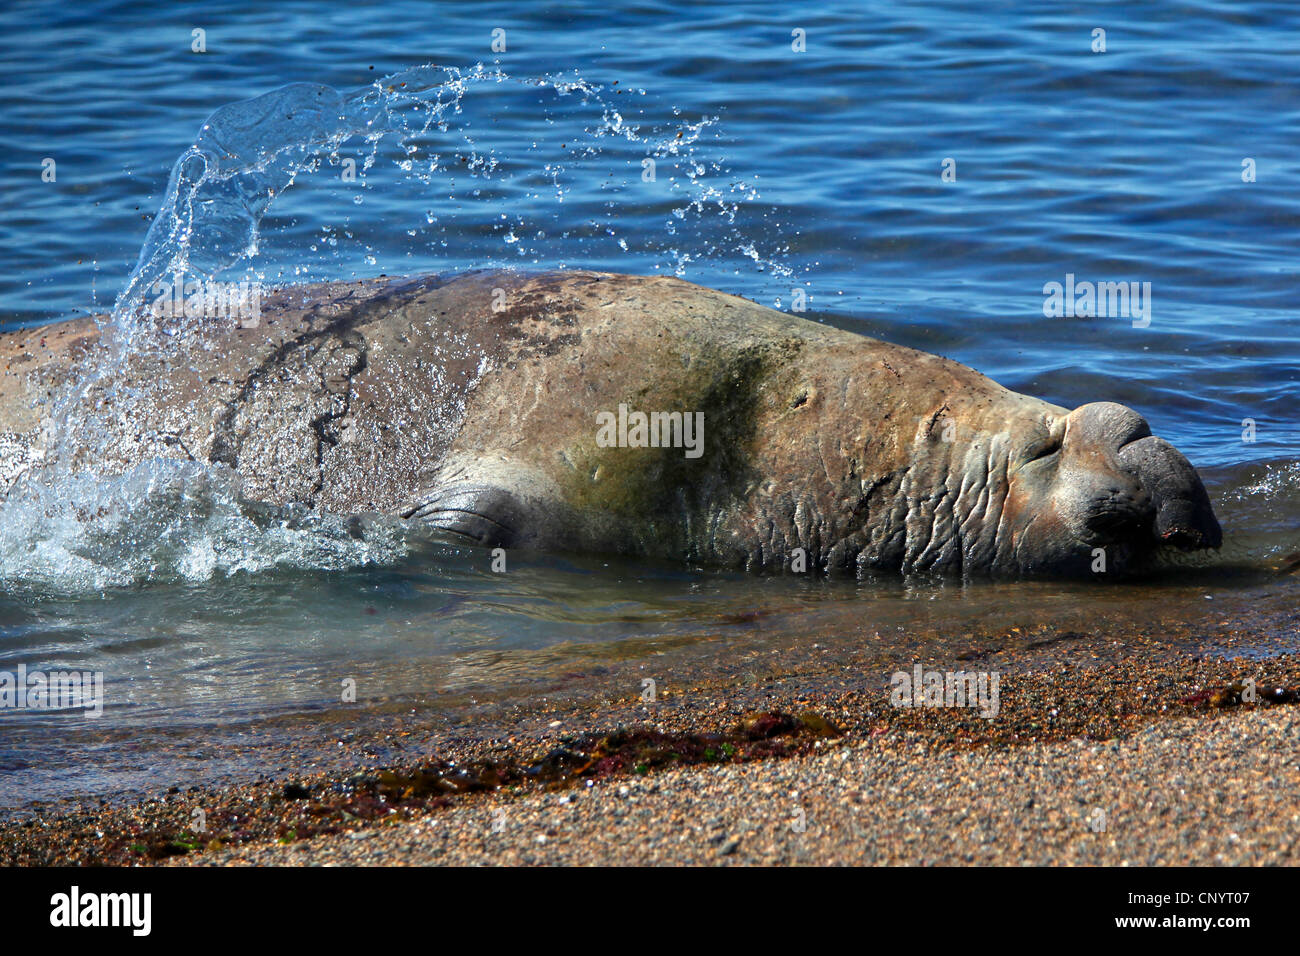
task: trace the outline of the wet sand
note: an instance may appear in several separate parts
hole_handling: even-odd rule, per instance
[[[562,793],[525,793],[469,802],[404,823],[283,844],[261,844],[196,856],[190,863],[214,865],[801,865],[1276,865],[1296,862],[1295,835],[1300,816],[1300,767],[1295,746],[1300,714],[1288,708],[1206,722],[1195,718],[1155,722],[1122,741],[1072,741],[1005,749],[933,750],[926,734],[903,733],[886,740],[843,741],[797,758],[719,767],[694,767],[627,779],[608,778]]]
[[[666,674],[654,703],[643,702],[620,673],[581,699],[558,696],[514,705],[485,733],[431,724],[428,716],[413,712],[308,746],[299,741],[280,775],[219,786],[176,788],[143,801],[88,807],[50,807],[0,826],[0,860],[7,864],[511,864],[957,863],[1254,864],[1290,862],[1300,803],[1296,738],[1300,656],[1282,653],[1263,660],[1222,652],[1211,658],[1116,642],[1108,636],[1069,633],[1030,642],[1035,651],[1016,650],[1014,667],[993,650],[964,664],[1000,674],[999,713],[986,720],[973,707],[895,707],[877,667],[811,645],[760,672],[747,664],[745,679]]]

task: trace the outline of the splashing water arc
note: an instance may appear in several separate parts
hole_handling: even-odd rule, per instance
[[[9,581],[76,591],[152,581],[192,580],[277,566],[336,568],[392,560],[406,548],[404,529],[377,519],[366,537],[329,516],[272,509],[243,499],[236,477],[222,466],[157,457],[123,475],[101,474],[107,420],[123,421],[148,394],[152,384],[120,375],[132,356],[175,351],[180,340],[205,341],[204,318],[153,309],[162,288],[189,289],[235,273],[258,283],[302,276],[298,266],[269,277],[263,254],[263,222],[273,204],[300,179],[326,167],[352,170],[362,189],[383,155],[390,155],[399,178],[417,181],[430,194],[458,174],[486,184],[518,180],[540,212],[527,207],[512,220],[503,212],[487,234],[520,256],[532,251],[534,264],[557,265],[545,242],[575,211],[563,201],[598,181],[605,218],[586,223],[591,240],[630,247],[616,229],[618,184],[607,183],[612,168],[639,178],[647,160],[681,172],[667,177],[663,233],[634,239],[678,276],[698,259],[729,256],[786,281],[793,277],[779,242],[769,255],[737,224],[739,206],[759,193],[743,180],[715,186],[715,179],[729,174],[722,160],[705,156],[703,135],[717,119],[643,127],[628,121],[597,85],[576,76],[520,79],[480,66],[470,71],[429,65],[402,72],[348,94],[320,84],[298,83],[215,110],[174,165],[163,203],[149,228],[136,264],[108,316],[96,316],[101,335],[87,373],[52,399],[42,461],[0,501],[0,555],[16,570]],[[472,97],[505,88],[536,91],[545,100],[566,105],[563,159],[526,167],[479,145],[478,132],[465,117]],[[487,216],[490,205],[475,188],[469,216]],[[457,270],[501,261],[487,247],[481,262],[453,263]],[[357,137],[365,145],[360,162],[341,153]],[[441,219],[435,208],[419,217],[427,227]],[[291,250],[286,259],[308,258],[306,250]],[[326,257],[340,255],[332,235]]]

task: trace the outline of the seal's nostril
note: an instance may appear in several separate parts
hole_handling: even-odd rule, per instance
[[[1213,516],[1198,516],[1199,520],[1196,525],[1180,525],[1171,527],[1159,534],[1160,541],[1183,550],[1194,550],[1220,547],[1222,543],[1222,530]]]

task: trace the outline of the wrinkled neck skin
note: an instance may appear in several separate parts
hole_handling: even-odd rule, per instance
[[[904,414],[914,414],[915,405],[898,407],[897,429],[875,432],[864,449],[864,459],[889,460],[880,453],[891,440],[906,450],[897,466],[860,481],[852,466],[830,495],[846,501],[861,493],[852,511],[865,519],[861,530],[851,527],[825,547],[816,528],[800,528],[799,546],[813,545],[821,568],[913,574],[1098,576],[1146,570],[1160,547],[1217,548],[1223,540],[1207,496],[1192,466],[1168,443],[1151,435],[1146,422],[1131,409],[1112,403],[1092,403],[1073,411],[1009,391],[967,369],[927,356],[919,361],[921,386],[905,393],[928,410],[911,436],[903,426]],[[759,548],[746,563],[772,566]],[[822,456],[823,476],[831,473]]]
[[[825,571],[958,575],[1014,575],[1044,572],[1085,573],[1098,540],[1082,522],[1069,520],[1076,492],[1069,489],[1072,463],[1061,451],[1069,414],[1066,409],[1008,391],[976,373],[939,358],[916,353],[901,373],[918,382],[914,389],[864,389],[878,413],[862,425],[859,455],[832,454],[843,442],[830,435],[818,435],[815,473],[822,481],[839,474],[823,491],[810,493],[791,481],[795,533],[787,541],[769,540],[750,551],[745,564],[773,568],[785,564],[792,547],[808,548],[810,561]],[[832,429],[855,413],[861,399],[849,398],[841,413],[825,424]],[[845,502],[847,520],[837,520],[816,502]],[[763,511],[775,515],[791,505],[773,500]],[[904,363],[880,359],[895,368]]]

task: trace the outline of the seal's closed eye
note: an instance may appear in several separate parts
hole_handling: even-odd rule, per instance
[[[1041,442],[1030,447],[1025,454],[1022,466],[1029,464],[1056,454],[1062,449],[1062,443],[1058,438],[1048,437]]]

